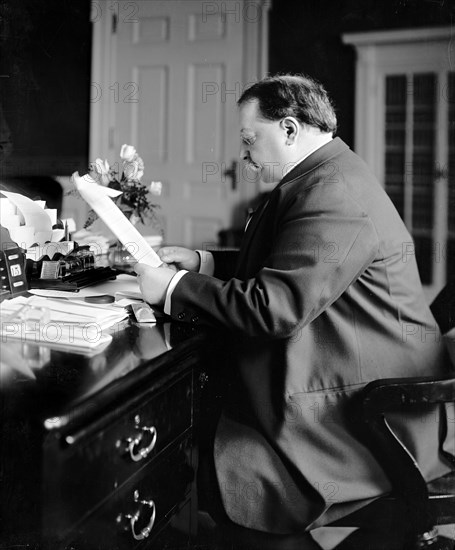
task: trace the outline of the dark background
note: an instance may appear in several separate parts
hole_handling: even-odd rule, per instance
[[[69,174],[78,169],[86,170],[88,155],[88,137],[89,131],[91,40],[90,0],[0,0],[0,99],[5,119],[10,130],[13,144],[12,154],[0,163],[0,174],[23,175],[52,175]]]
[[[321,81],[327,89],[334,102],[338,120],[338,135],[352,147],[354,142],[355,68],[355,55],[353,47],[342,44],[341,34],[349,32],[359,32],[388,29],[451,26],[455,30],[455,0],[274,0],[270,14],[269,35],[269,72],[304,72]]]
[[[88,162],[91,39],[90,0],[0,0],[0,100],[13,142],[13,152],[0,162],[0,175],[63,175],[86,169]],[[342,44],[341,34],[347,32],[399,28],[415,28],[425,26],[455,25],[455,0],[273,0],[269,28],[269,72],[305,72],[320,80],[327,88],[336,106],[339,122],[339,136],[352,146],[354,138],[355,70],[355,56],[352,48]]]

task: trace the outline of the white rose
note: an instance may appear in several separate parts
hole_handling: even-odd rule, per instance
[[[124,162],[124,169],[123,169],[125,177],[128,181],[135,180],[139,179],[138,178],[139,170],[139,166],[138,161],[134,160],[130,162]]]
[[[132,180],[136,180],[140,181],[143,175],[144,171],[144,164],[142,158],[138,156],[133,160],[128,162],[126,161],[123,162],[123,168],[124,174],[127,180],[131,181]]]
[[[160,181],[152,181],[150,185],[150,192],[154,195],[161,195],[162,189],[162,182]]]
[[[104,186],[108,185],[111,179],[109,174],[110,168],[108,161],[97,158],[93,164],[91,162],[90,169],[93,174],[93,178],[100,184]]]
[[[134,160],[136,155],[136,150],[133,146],[125,144],[123,144],[121,148],[120,155],[121,158],[125,161],[130,162]]]
[[[138,156],[137,156],[136,160],[138,164],[138,168],[137,177],[138,180],[141,180],[142,177],[144,172],[144,163],[142,158]]]

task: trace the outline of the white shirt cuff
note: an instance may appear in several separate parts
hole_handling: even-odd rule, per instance
[[[166,291],[166,296],[164,306],[164,313],[170,316],[171,312],[171,297],[174,289],[180,280],[188,271],[186,270],[180,270],[174,275],[169,284]]]
[[[200,264],[199,273],[206,275],[212,276],[214,272],[215,268],[214,262],[214,258],[211,252],[204,250],[195,250],[199,254],[200,260]],[[171,299],[173,291],[180,280],[188,271],[186,270],[180,270],[174,275],[169,284],[166,291],[166,296],[164,306],[164,313],[170,316],[171,312]]]
[[[211,252],[204,250],[196,250],[200,257],[200,264],[199,273],[210,276],[213,276],[215,270],[215,266],[213,254]]]

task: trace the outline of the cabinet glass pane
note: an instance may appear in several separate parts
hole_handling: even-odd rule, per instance
[[[435,190],[434,184],[436,118],[437,106],[436,101],[437,75],[433,73],[416,73],[405,75],[388,75],[385,79],[385,188],[412,235],[416,245],[416,256],[423,284],[431,284],[433,279],[434,215]]]
[[[426,229],[431,231],[433,227],[434,197],[434,163],[436,104],[436,75],[431,74],[414,74],[413,79],[413,140],[412,169],[413,200],[412,211],[412,227],[417,230]]]
[[[436,97],[436,75],[432,73],[420,73],[412,75],[412,102],[412,193],[412,233],[416,246],[416,257],[423,284],[431,284],[433,280],[434,248],[433,237],[434,215],[434,179],[435,145]]]
[[[387,76],[385,84],[386,88],[385,123],[385,188],[401,216],[404,217],[404,186],[405,164],[406,126],[406,104],[407,80],[405,75],[395,75],[391,76]]]

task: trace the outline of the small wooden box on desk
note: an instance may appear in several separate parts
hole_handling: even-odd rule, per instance
[[[117,550],[143,548],[165,548],[175,525],[189,540],[196,524],[195,477],[197,454],[194,438],[198,415],[199,377],[204,335],[182,325],[169,323],[153,326],[127,324],[113,329],[114,340],[106,350],[92,357],[47,349],[45,353],[27,344],[3,344],[2,359],[4,369],[0,395],[1,433],[0,541],[7,545],[26,545],[30,548],[89,550]],[[35,363],[42,353],[43,365]]]

